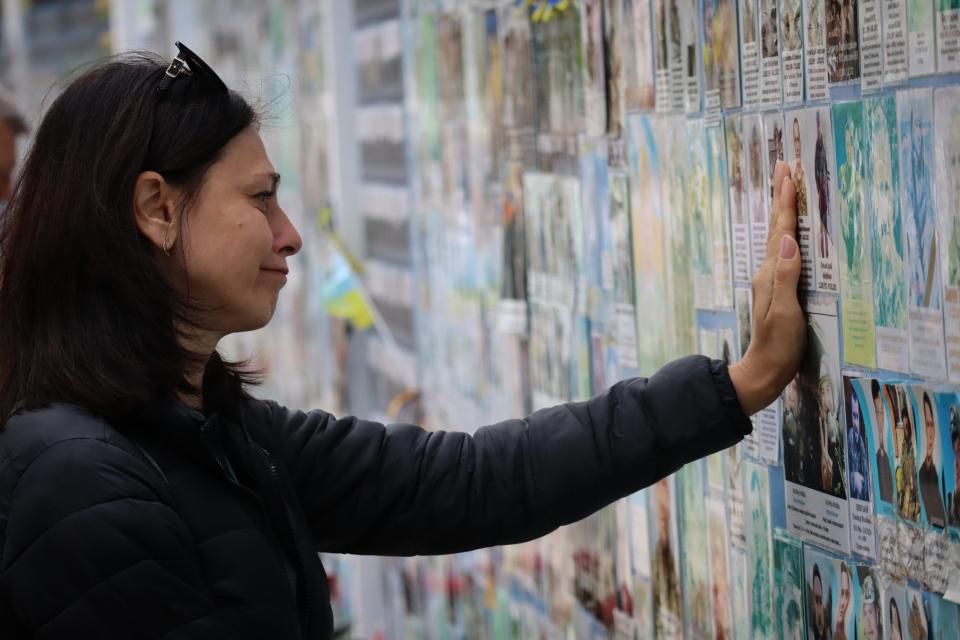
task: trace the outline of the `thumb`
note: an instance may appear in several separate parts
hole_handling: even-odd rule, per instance
[[[775,269],[773,299],[771,307],[775,305],[780,306],[798,303],[797,291],[801,270],[801,263],[797,241],[790,234],[784,234],[781,240],[778,257]]]

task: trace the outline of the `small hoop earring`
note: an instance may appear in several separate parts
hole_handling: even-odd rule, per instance
[[[165,254],[169,257],[170,253],[169,252],[170,247],[168,247],[168,242],[169,226],[166,231],[164,236],[162,249]]]

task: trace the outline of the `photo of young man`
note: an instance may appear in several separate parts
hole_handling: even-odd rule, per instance
[[[848,414],[846,437],[847,441],[848,467],[850,494],[851,498],[864,501],[870,501],[869,483],[870,479],[869,464],[866,445],[866,438],[863,415],[859,400],[848,379],[844,383]]]
[[[937,437],[934,406],[929,393],[925,389],[922,393],[922,410],[925,438],[925,456],[919,471],[919,478],[920,492],[928,523],[941,528],[945,525],[946,520],[943,498],[940,492],[940,484],[938,471],[934,459]]]
[[[887,453],[885,441],[886,429],[886,414],[880,384],[875,378],[871,383],[871,392],[876,418],[875,425],[877,437],[877,449],[875,454],[876,470],[878,482],[880,499],[888,503],[893,503],[893,484],[890,459]]]
[[[948,494],[948,509],[949,525],[956,527],[960,527],[960,409],[955,403],[949,407],[949,426],[950,442],[954,455],[954,489],[952,493]]]
[[[795,378],[788,384],[783,394],[782,417],[785,478],[792,482],[801,483],[801,462],[804,458],[807,441],[800,422],[801,410],[801,395],[799,378]]]
[[[863,631],[862,636],[863,640],[882,640],[883,636],[882,614],[880,603],[880,596],[876,580],[868,568],[858,567],[858,573],[863,576],[861,583],[860,614],[861,627]]]
[[[819,565],[814,562],[811,580],[811,608],[809,636],[812,640],[831,640],[832,636],[830,615],[832,607],[832,593],[825,589]]]
[[[847,617],[849,610],[852,588],[850,571],[846,563],[840,563],[840,584],[838,608],[835,627],[833,635],[833,640],[848,640],[847,629]]]

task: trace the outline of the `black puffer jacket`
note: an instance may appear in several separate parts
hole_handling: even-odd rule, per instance
[[[293,412],[270,402],[248,401],[234,417],[204,416],[176,403],[127,425],[111,425],[75,406],[58,405],[13,416],[0,436],[0,638],[328,638],[333,633],[326,579],[316,551],[401,555],[446,553],[531,539],[578,519],[669,474],[688,461],[732,445],[750,430],[723,364],[694,356],[669,365],[652,378],[624,381],[590,401],[561,406],[481,429],[474,435],[425,431],[410,425],[385,426],[352,418],[337,419],[321,411]]]

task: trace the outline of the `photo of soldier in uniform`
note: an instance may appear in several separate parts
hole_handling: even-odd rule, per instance
[[[916,440],[912,409],[906,389],[903,385],[891,385],[887,387],[890,391],[889,398],[891,403],[894,422],[894,436],[893,441],[895,472],[895,482],[897,498],[897,513],[901,518],[913,522],[919,522],[920,508],[917,484]]]

